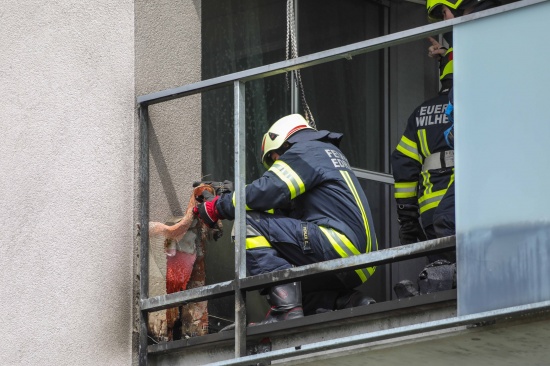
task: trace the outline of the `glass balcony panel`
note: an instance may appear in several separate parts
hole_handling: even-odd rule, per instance
[[[550,300],[550,278],[547,273],[550,259],[550,220],[548,191],[550,145],[545,141],[550,134],[548,119],[548,88],[550,76],[544,62],[550,55],[547,45],[550,39],[550,2],[543,2],[513,11],[482,19],[461,24],[454,29],[456,164],[456,192],[459,316],[478,312]]]

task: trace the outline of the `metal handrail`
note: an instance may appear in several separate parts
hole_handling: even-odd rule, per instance
[[[518,2],[505,5],[452,19],[431,24],[343,46],[303,56],[297,58],[279,62],[221,76],[178,87],[155,92],[137,97],[137,103],[142,107],[195,94],[210,90],[232,85],[237,81],[246,82],[280,74],[342,59],[349,59],[354,56],[413,41],[423,39],[427,36],[443,33],[450,30],[455,26],[474,20],[502,13],[538,3],[544,2],[548,0],[523,0]]]
[[[409,325],[346,337],[342,337],[309,344],[305,344],[298,347],[289,347],[272,351],[209,364],[206,366],[239,365],[244,365],[257,364],[263,362],[282,359],[358,345],[370,344],[377,341],[440,330],[492,321],[507,319],[513,316],[530,315],[540,312],[550,312],[550,301],[542,301],[536,303],[509,307],[503,309],[493,310],[467,315],[453,317],[445,319]]]
[[[455,235],[443,238],[435,239],[422,242],[385,249],[346,258],[337,259],[253,276],[245,277],[237,281],[233,280],[211,285],[199,287],[170,294],[162,295],[140,301],[142,310],[150,312],[157,311],[190,303],[232,295],[237,287],[243,290],[250,291],[260,289],[268,285],[274,285],[292,282],[300,278],[313,277],[320,274],[382,265],[415,258],[437,253],[454,250],[456,241]]]

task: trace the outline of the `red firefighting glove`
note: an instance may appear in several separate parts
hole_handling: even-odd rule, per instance
[[[419,217],[418,206],[414,204],[398,204],[397,212],[398,214],[398,221],[400,225],[399,234],[400,241],[402,245],[415,243],[428,240],[419,221]]]
[[[218,220],[221,218],[216,207],[216,203],[219,197],[220,196],[216,196],[200,204],[196,207],[193,208],[193,213],[198,216],[201,220],[211,228],[213,228]]]

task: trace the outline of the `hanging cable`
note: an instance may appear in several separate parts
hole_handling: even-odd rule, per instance
[[[287,0],[287,24],[286,47],[286,60],[292,59],[298,57],[295,23],[294,0]],[[305,97],[305,93],[301,77],[300,70],[292,70],[295,80],[296,85],[299,89],[302,106],[304,110],[304,116],[310,126],[316,129],[315,121]],[[286,82],[288,91],[290,88],[288,73],[286,73]]]

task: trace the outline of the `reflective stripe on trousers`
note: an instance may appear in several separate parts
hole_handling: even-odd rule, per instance
[[[349,239],[344,235],[333,229],[321,226],[320,227],[321,231],[323,232],[333,247],[339,255],[343,258],[361,254]],[[361,282],[365,282],[374,272],[376,267],[367,267],[369,268],[357,269],[355,271],[361,280]]]

